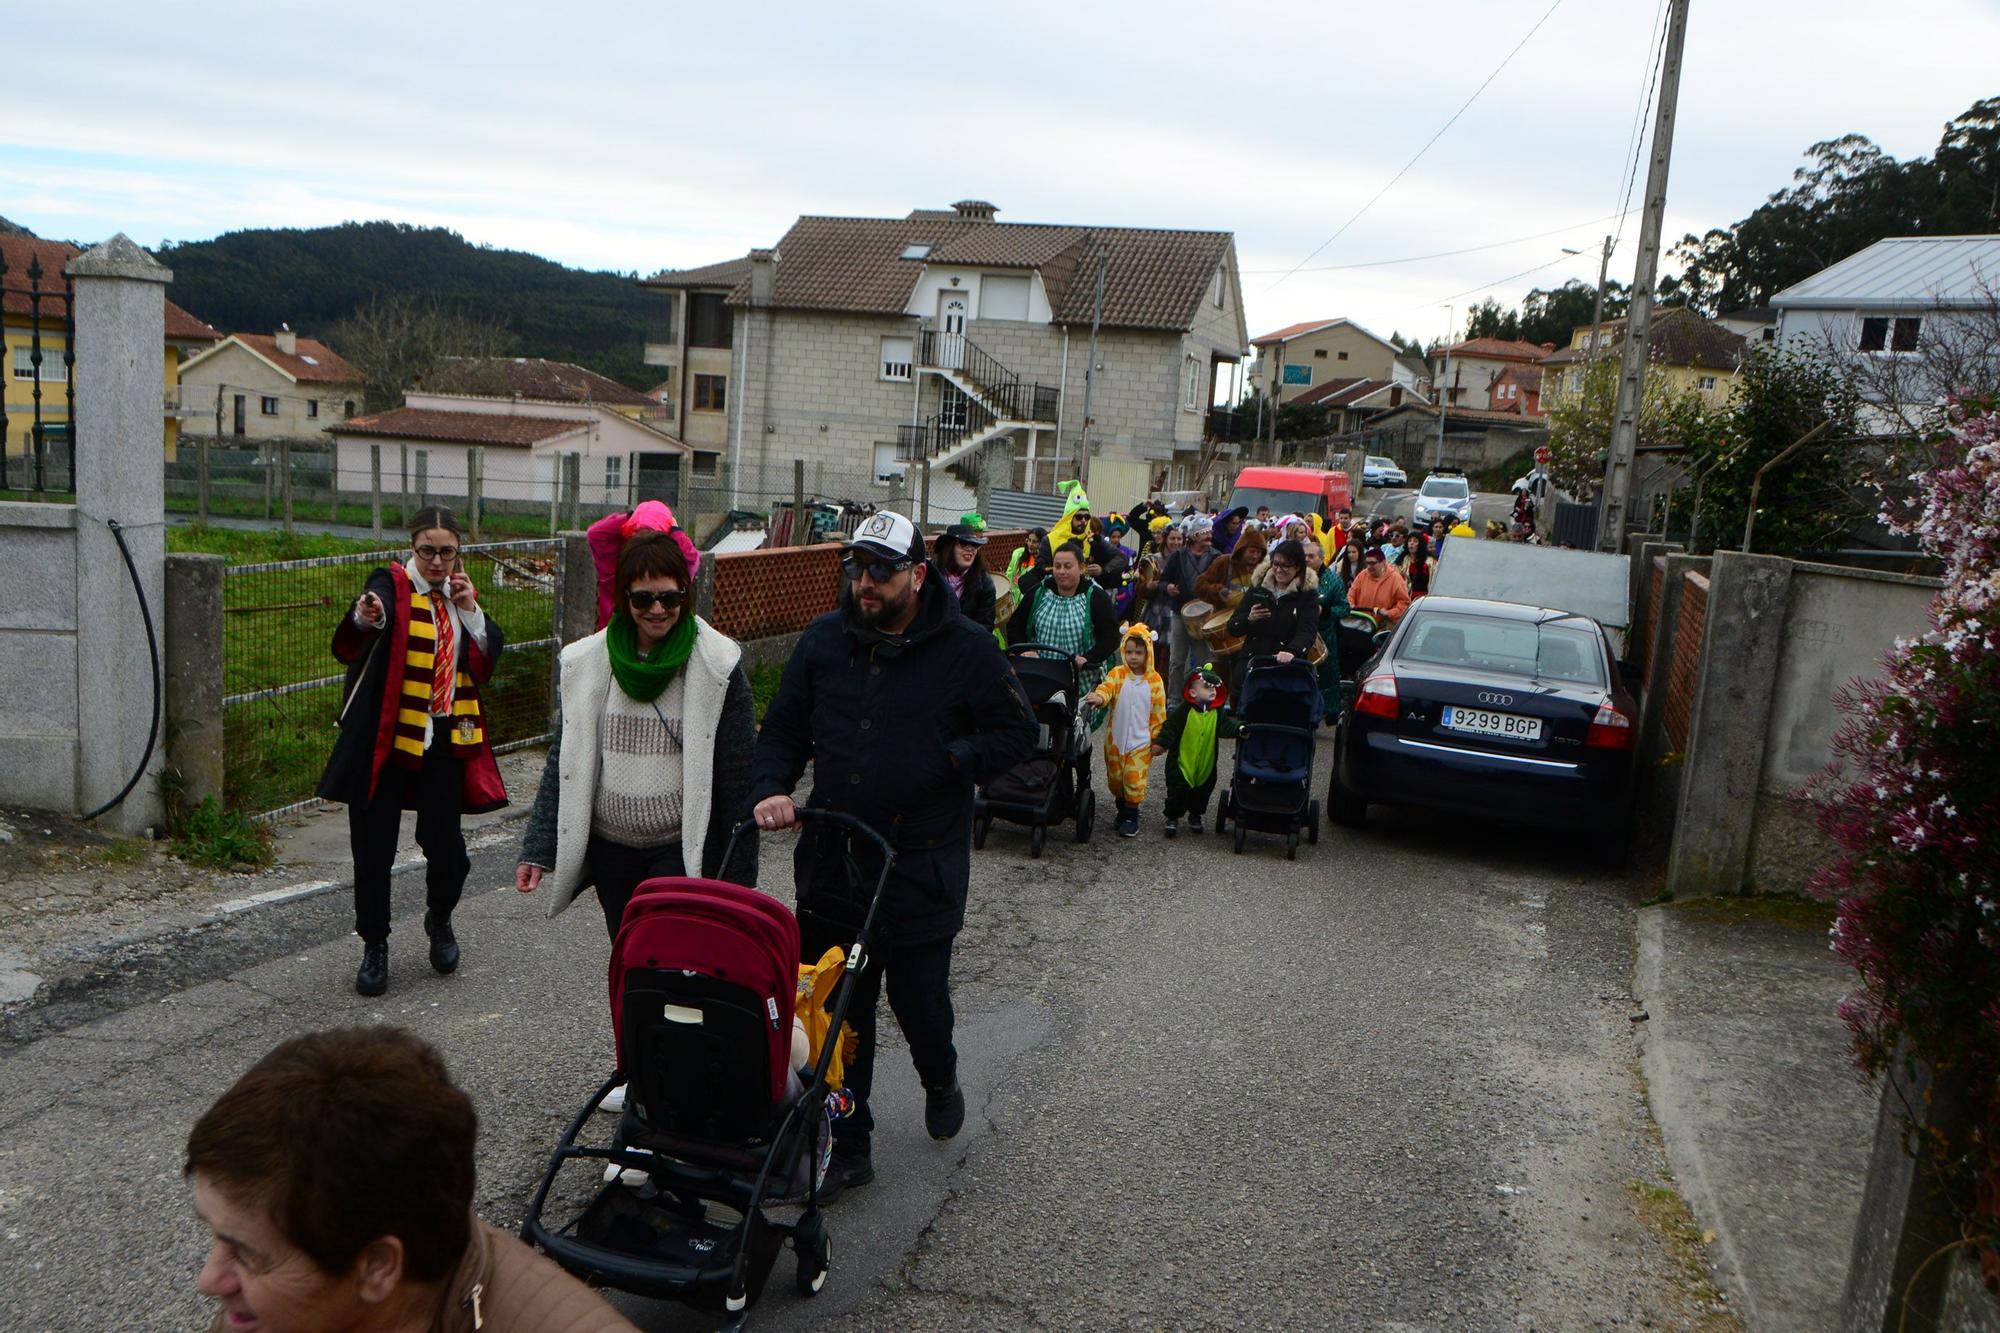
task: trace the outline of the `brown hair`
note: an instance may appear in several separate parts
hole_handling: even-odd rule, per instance
[[[452,510],[442,506],[427,506],[417,511],[411,520],[410,531],[413,540],[418,533],[433,529],[446,529],[462,539],[463,534],[458,521]]]
[[[469,1098],[453,1084],[437,1050],[402,1028],[375,1027],[330,1030],[286,1040],[257,1062],[199,1118],[188,1137],[184,1175],[203,1174],[236,1201],[263,1205],[280,1231],[324,1272],[338,1276],[351,1271],[364,1246],[392,1234],[404,1244],[406,1275],[418,1282],[440,1281],[454,1271],[470,1241],[477,1118]]]
[[[657,530],[642,530],[627,540],[621,550],[615,567],[614,582],[617,603],[622,606],[633,583],[642,578],[663,575],[673,578],[684,592],[692,594],[692,579],[684,552],[671,534]]]

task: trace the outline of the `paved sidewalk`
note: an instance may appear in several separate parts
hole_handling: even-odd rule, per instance
[[[1643,1067],[1672,1170],[1699,1226],[1717,1233],[1710,1251],[1720,1282],[1749,1330],[1823,1330],[1835,1327],[1873,1138],[1878,1097],[1854,1068],[1836,1006],[1853,983],[1853,973],[1830,953],[1825,930],[1832,910],[1752,900],[1701,899],[1639,911],[1635,995],[1650,1015],[1642,1027]]]

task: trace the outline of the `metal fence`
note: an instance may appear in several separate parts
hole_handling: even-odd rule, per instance
[[[64,498],[75,489],[72,459],[75,417],[75,324],[73,283],[66,273],[45,272],[38,256],[31,254],[24,270],[12,271],[0,254],[0,309],[25,319],[29,331],[27,344],[8,350],[8,363],[0,368],[0,498]],[[28,384],[26,404],[7,405],[6,397],[20,398],[19,384]]]
[[[233,566],[225,570],[223,654],[226,794],[232,806],[272,815],[308,806],[330,751],[343,695],[344,669],[329,651],[333,631],[360,593],[371,568],[405,558],[402,549],[344,556]],[[479,590],[481,607],[502,629],[509,641],[491,681],[480,690],[489,736],[497,753],[547,741],[551,727],[553,660],[559,646],[555,628],[562,578],[562,544],[547,538],[465,546],[463,566]]]

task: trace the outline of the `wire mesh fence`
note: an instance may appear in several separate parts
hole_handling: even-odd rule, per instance
[[[236,808],[268,815],[309,803],[332,745],[343,697],[344,667],[330,652],[331,636],[375,567],[408,557],[402,549],[231,567],[225,572],[223,653],[226,797]],[[556,612],[562,577],[562,545],[546,538],[468,545],[463,550],[463,568],[479,591],[480,605],[509,639],[492,680],[480,690],[489,736],[497,752],[543,742],[550,731]]]

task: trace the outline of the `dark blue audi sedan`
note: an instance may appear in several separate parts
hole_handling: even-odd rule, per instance
[[[1601,626],[1587,616],[1499,601],[1433,595],[1419,599],[1358,674],[1354,704],[1340,720],[1325,809],[1334,822],[1360,824],[1370,803],[1413,806],[1570,831],[1602,857],[1621,859],[1629,839],[1632,766],[1638,712],[1618,673],[1609,641]]]

